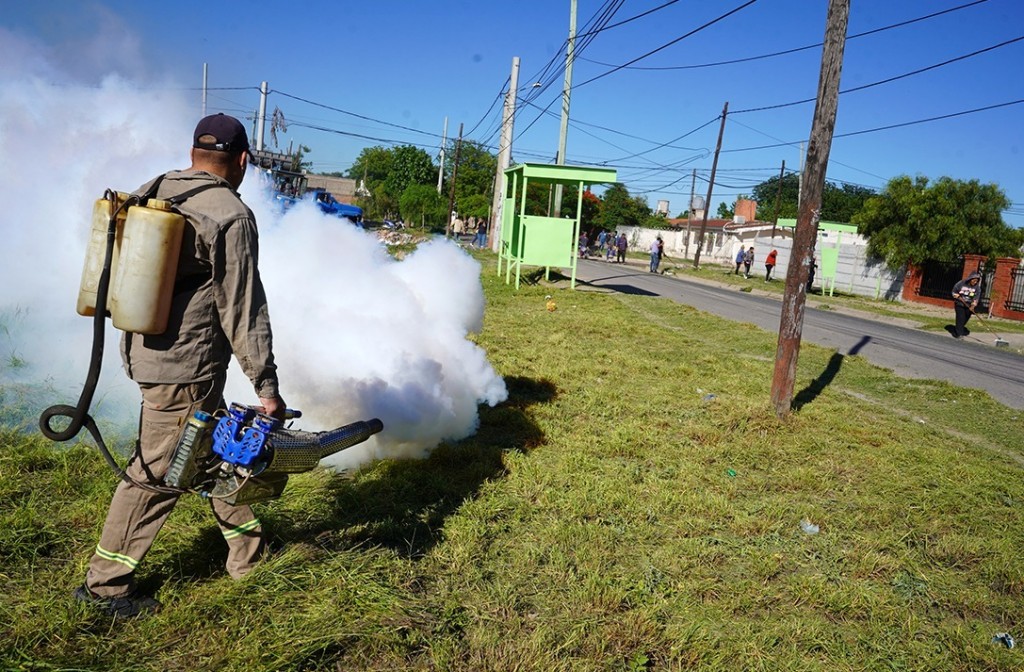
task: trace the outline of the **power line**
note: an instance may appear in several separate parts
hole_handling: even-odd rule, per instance
[[[906,73],[863,85],[839,91],[840,95],[863,90],[902,79],[932,70],[963,60],[1024,40],[1024,35],[995,45],[947,60],[942,62]],[[816,101],[816,97],[780,104],[737,110],[732,114],[738,114],[776,109],[803,104]]]
[[[671,143],[678,141],[700,130],[717,121],[721,117],[716,117],[668,142],[662,143],[652,148],[626,156],[609,160],[614,161],[625,160],[643,155],[671,145]]]
[[[647,70],[651,71],[695,69],[722,66],[771,58],[817,48],[823,46],[823,41],[814,44],[756,56],[702,64],[675,66],[633,66],[628,64],[620,67],[636,70]],[[848,36],[846,41],[901,27],[987,2],[989,0],[976,0],[969,3],[916,18]],[[614,64],[606,63],[583,58],[586,61],[608,67],[614,67]]]
[[[669,0],[669,1],[659,6],[653,8],[642,13],[614,24],[608,25],[597,31],[593,31],[595,33],[619,27],[660,10],[672,5],[680,0]],[[581,37],[591,33],[582,33],[577,37]]]
[[[857,131],[834,135],[834,138],[848,137],[902,127],[926,123],[975,113],[1023,103],[1024,99],[1016,100],[934,117]],[[749,151],[796,145],[803,141],[794,141],[792,142],[783,142],[776,144],[753,147],[730,149],[723,149],[722,152],[736,152]]]
[[[321,103],[280,91],[275,89],[270,92],[318,107],[341,113],[346,115],[380,124],[438,138],[443,137],[438,134],[378,119]]]
[[[715,24],[755,3],[758,0],[748,0],[747,2],[681,36],[646,53],[622,65],[614,67],[612,69],[574,86],[573,89],[579,88],[585,85],[602,78],[629,66],[662,50]]]
[[[508,76],[502,85],[501,89],[481,118],[466,134],[466,138],[472,135],[480,125],[488,116],[494,108],[498,101],[500,101],[505,92],[505,88],[510,82],[512,76]]]

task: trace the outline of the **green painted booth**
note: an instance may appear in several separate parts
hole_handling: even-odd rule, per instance
[[[615,183],[617,171],[610,169],[561,165],[523,163],[506,170],[504,174],[504,194],[500,242],[498,252],[498,275],[504,266],[506,283],[510,282],[514,269],[516,288],[519,289],[522,265],[544,267],[548,273],[552,267],[571,269],[571,287],[575,288],[582,199],[585,187],[594,184]],[[565,213],[559,218],[527,212],[527,186],[538,183],[550,186],[553,192],[555,185],[577,186],[577,200],[575,213]]]
[[[843,233],[857,235],[857,229],[856,225],[824,221],[819,221],[818,225],[816,245],[816,254],[820,255],[820,279],[823,295],[827,289],[830,296],[834,295],[835,279],[837,274],[839,254]],[[778,219],[777,226],[781,228],[789,228],[794,230],[794,237],[797,219]],[[835,243],[824,245],[821,239],[823,233],[836,233]]]

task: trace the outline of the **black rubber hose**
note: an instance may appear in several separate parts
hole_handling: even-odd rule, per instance
[[[116,236],[116,221],[121,208],[127,207],[128,202],[116,209],[116,195],[109,189],[103,197],[111,201],[112,213],[108,223],[107,235],[103,267],[98,282],[93,325],[93,342],[88,375],[77,405],[73,406],[62,404],[50,406],[41,413],[39,423],[41,433],[50,440],[64,442],[75,438],[87,423],[95,425],[88,413],[98,382],[101,369],[104,346],[106,307],[110,280],[113,252]],[[72,418],[70,424],[63,430],[55,430],[51,424],[52,419],[59,416]]]
[[[98,281],[93,326],[93,339],[89,371],[77,405],[57,404],[47,408],[40,414],[39,425],[41,433],[50,440],[64,442],[75,438],[84,426],[91,435],[105,459],[119,479],[149,491],[171,494],[181,494],[188,491],[183,489],[142,483],[131,478],[110,453],[93,418],[88,413],[98,382],[102,364],[104,345],[106,310],[116,232],[117,217],[121,211],[140,202],[140,197],[132,195],[119,207],[115,207],[117,198],[116,193],[108,189],[103,197],[111,202],[113,211],[108,223],[107,236],[103,267]],[[54,417],[70,417],[72,422],[63,430],[54,430],[50,423]]]

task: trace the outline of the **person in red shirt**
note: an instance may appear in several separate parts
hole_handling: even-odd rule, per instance
[[[778,253],[776,249],[772,249],[767,256],[765,261],[766,269],[766,275],[765,282],[769,282],[774,268],[775,267]]]

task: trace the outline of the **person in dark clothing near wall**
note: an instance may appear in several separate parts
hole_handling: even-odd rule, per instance
[[[954,338],[961,339],[966,335],[966,324],[971,316],[975,311],[980,297],[981,273],[974,272],[955,284],[952,290],[952,295],[954,300],[955,320]]]

